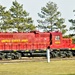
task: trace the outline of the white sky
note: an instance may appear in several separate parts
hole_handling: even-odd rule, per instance
[[[46,6],[46,3],[50,1],[55,2],[57,4],[58,8],[58,9],[61,13],[61,17],[65,19],[65,23],[69,29],[70,24],[71,26],[70,22],[67,21],[72,18],[73,20],[75,16],[74,15],[75,13],[73,11],[75,8],[75,0],[17,0],[21,5],[22,3],[24,8],[30,15],[28,16],[31,16],[34,21],[34,24],[37,25],[37,21],[35,21],[39,18],[37,14],[38,12],[39,14],[41,10],[41,6],[42,7]],[[12,1],[15,1],[13,0],[0,0],[0,4],[6,7],[7,7],[8,10],[11,6],[12,4]]]

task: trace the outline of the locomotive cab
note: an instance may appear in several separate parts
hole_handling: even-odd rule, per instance
[[[52,38],[50,39],[52,43],[51,42],[52,49],[53,47],[56,48],[61,48],[59,46],[61,45],[62,41],[62,33],[57,31],[55,32],[51,32],[50,37]]]

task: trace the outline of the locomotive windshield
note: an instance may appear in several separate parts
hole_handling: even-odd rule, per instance
[[[60,36],[55,36],[55,40],[60,40]]]

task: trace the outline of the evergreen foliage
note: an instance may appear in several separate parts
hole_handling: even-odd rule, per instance
[[[33,21],[31,17],[29,17],[29,13],[27,12],[25,12],[27,11],[23,9],[23,5],[19,4],[16,0],[12,2],[12,5],[8,11],[4,10],[7,8],[5,6],[4,8],[1,4],[0,7],[0,29],[1,31],[5,31],[10,30],[11,31],[12,30],[16,30],[18,32],[23,32],[30,31],[35,29],[35,25],[33,25]]]
[[[45,31],[53,31],[58,30],[62,32],[63,34],[66,33],[67,29],[66,30],[66,25],[64,25],[65,20],[62,18],[61,19],[61,14],[58,10],[57,4],[53,3],[55,2],[50,2],[50,0],[46,5],[46,6],[41,8],[41,13],[38,13],[38,15],[41,19],[42,20],[38,20],[36,21],[40,24],[38,24],[38,28],[43,29]]]

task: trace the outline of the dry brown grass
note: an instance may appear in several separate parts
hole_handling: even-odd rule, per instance
[[[16,63],[1,63],[0,66],[0,75],[75,75],[75,60],[61,60],[59,61],[52,61],[49,63],[45,62],[47,61],[43,62],[30,62]]]

